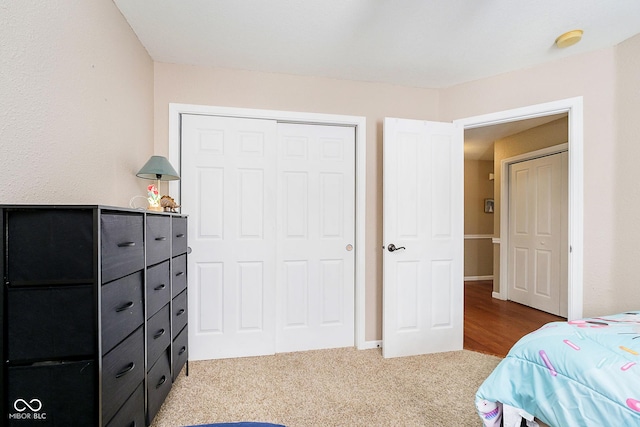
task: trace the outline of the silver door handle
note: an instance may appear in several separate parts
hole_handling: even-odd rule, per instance
[[[393,244],[389,244],[387,248],[389,252],[393,252],[397,250],[406,249],[404,246],[398,247],[397,247]]]

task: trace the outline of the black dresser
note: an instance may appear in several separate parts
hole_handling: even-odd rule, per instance
[[[140,427],[150,424],[171,389],[172,383],[184,367],[188,370],[187,305],[187,217],[179,214],[161,213],[101,206],[80,206],[0,205],[0,225],[4,236],[0,248],[0,267],[4,280],[0,297],[2,328],[0,343],[3,365],[0,371],[3,426],[113,426]]]

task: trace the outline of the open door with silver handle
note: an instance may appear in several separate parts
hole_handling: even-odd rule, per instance
[[[463,207],[464,134],[460,125],[403,119],[385,118],[383,129],[383,245],[383,354],[385,358],[458,350],[463,347]],[[397,252],[405,244],[411,245],[403,251]]]

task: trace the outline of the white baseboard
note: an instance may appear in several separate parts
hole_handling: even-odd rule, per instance
[[[492,292],[492,297],[495,299],[505,300],[500,296],[502,295],[498,292],[494,292],[496,291]]]
[[[488,275],[486,276],[466,276],[464,277],[464,281],[478,281],[493,280],[493,275]]]
[[[370,349],[381,348],[382,346],[382,340],[376,340],[372,341],[365,341],[362,345],[358,347],[358,350],[365,350]]]

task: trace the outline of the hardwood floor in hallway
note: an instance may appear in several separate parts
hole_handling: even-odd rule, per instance
[[[492,298],[493,281],[473,281],[465,283],[464,342],[464,349],[505,357],[511,347],[523,336],[549,322],[567,320],[560,317],[510,301],[504,301]]]

